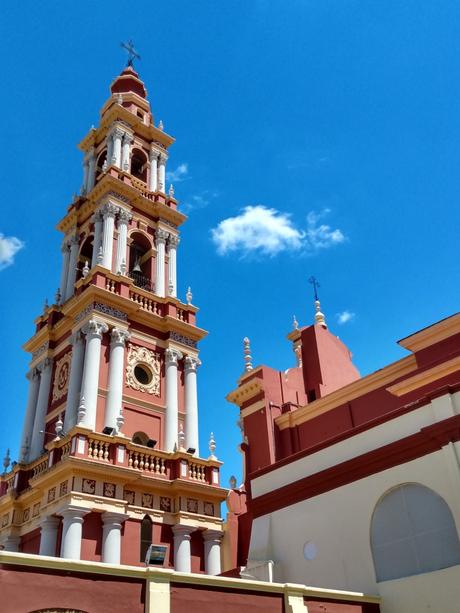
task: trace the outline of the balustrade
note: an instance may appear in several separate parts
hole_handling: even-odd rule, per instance
[[[166,475],[166,464],[165,459],[157,455],[146,452],[141,452],[129,450],[128,455],[128,466],[137,470],[146,471],[159,475]]]
[[[156,315],[161,315],[161,305],[156,301],[141,294],[136,292],[130,291],[130,299],[137,303],[140,307],[142,309],[148,312],[152,313]]]
[[[111,292],[112,293],[119,293],[116,281],[115,281],[111,279],[107,279],[106,286],[106,290]]]
[[[109,452],[110,444],[111,443],[95,439],[89,438],[88,441],[88,458],[96,459],[107,462],[109,461]]]
[[[46,456],[46,458],[41,461],[32,468],[32,478],[36,477],[44,472],[48,469],[48,456]]]
[[[189,478],[195,480],[202,482],[206,482],[206,467],[203,465],[191,462],[189,465]]]

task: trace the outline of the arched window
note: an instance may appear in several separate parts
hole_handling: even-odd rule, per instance
[[[414,483],[401,485],[391,490],[383,496],[375,508],[371,523],[371,544],[377,581],[385,581],[437,570],[460,564],[460,544],[456,527],[451,511],[444,499],[427,487]]]
[[[146,554],[149,547],[152,543],[152,522],[149,516],[145,515],[141,523],[140,546],[140,561],[143,562],[145,561]]]
[[[136,444],[146,446],[148,441],[149,441],[149,438],[147,434],[143,432],[137,432],[133,434],[132,438],[132,442]]]
[[[145,183],[147,179],[147,157],[144,152],[139,149],[135,148],[132,152],[131,163],[131,174]]]
[[[130,235],[131,243],[129,253],[129,275],[133,280],[136,286],[149,291],[153,291],[153,286],[151,280],[151,255],[148,254],[151,250],[151,244],[148,239],[144,234],[137,232]]]
[[[96,175],[98,175],[103,171],[104,163],[106,162],[107,158],[107,151],[105,148],[99,155],[97,159],[96,168]]]
[[[89,235],[82,243],[79,255],[78,263],[78,267],[77,280],[81,278],[83,269],[88,262],[88,267],[91,268],[92,261],[93,247],[93,235]]]

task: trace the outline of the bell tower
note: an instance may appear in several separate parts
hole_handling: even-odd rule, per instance
[[[115,563],[142,564],[150,544],[162,551],[164,565],[184,571],[220,573],[221,503],[227,492],[219,486],[219,462],[214,455],[215,443],[211,440],[209,458],[200,457],[198,435],[197,371],[199,367],[198,343],[207,333],[196,325],[197,307],[192,304],[192,294],[188,290],[185,303],[178,298],[176,264],[181,224],[187,219],[179,209],[173,187],[166,188],[166,164],[173,139],[153,117],[145,86],[130,62],[110,86],[111,95],[102,108],[98,127],[93,127],[78,145],[83,154],[83,181],[80,195],[74,199],[57,228],[63,235],[60,283],[55,302],[36,319],[36,333],[24,346],[31,355],[28,398],[18,462],[2,476],[0,495],[0,541],[6,549]]]

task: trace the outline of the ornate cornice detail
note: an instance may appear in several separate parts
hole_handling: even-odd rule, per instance
[[[169,236],[169,233],[164,230],[160,228],[158,228],[156,232],[156,243],[163,242],[165,242]]]
[[[102,313],[119,319],[123,321],[127,321],[128,317],[127,313],[115,308],[109,306],[102,303],[94,303],[93,308],[94,310]]]
[[[106,323],[95,319],[90,319],[85,325],[82,330],[84,334],[88,336],[97,337],[101,338],[104,333],[108,331],[108,327]]]
[[[127,210],[120,207],[119,209],[118,218],[118,224],[123,223],[127,224],[131,221],[132,217],[132,214],[128,211]]]
[[[174,331],[171,331],[169,337],[170,339],[190,347],[196,348],[197,346],[197,341],[178,333]]]
[[[32,361],[36,360],[39,357],[48,350],[49,346],[49,342],[47,341],[42,345],[37,349],[37,350],[32,353]]]
[[[111,332],[111,343],[120,345],[124,346],[126,342],[130,339],[131,333],[127,330],[123,328],[114,327]]]
[[[160,396],[160,375],[161,363],[159,354],[147,349],[147,348],[129,344],[128,349],[126,372],[126,385],[135,390],[158,396]],[[148,383],[142,384],[135,376],[134,371],[137,365],[143,366],[151,373],[151,379]]]
[[[169,235],[168,244],[169,248],[171,248],[176,249],[180,242],[180,237],[172,234]]]

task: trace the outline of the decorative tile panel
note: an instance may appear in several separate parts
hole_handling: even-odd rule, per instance
[[[85,493],[91,494],[95,494],[96,484],[96,480],[90,479],[83,479],[82,482],[82,492]]]

